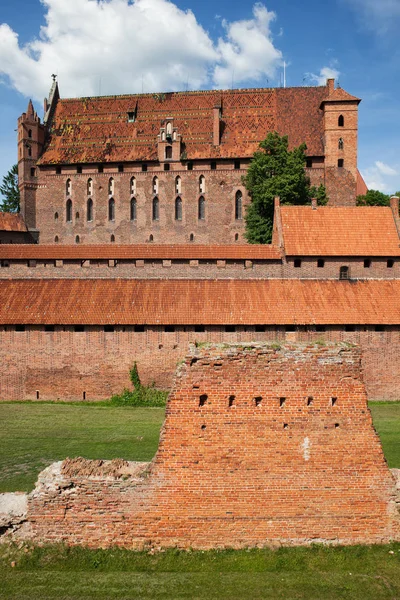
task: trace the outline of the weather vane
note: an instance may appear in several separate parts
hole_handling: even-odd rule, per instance
[[[56,74],[52,74],[51,76],[53,80],[53,82],[55,82],[57,77],[57,75]]]

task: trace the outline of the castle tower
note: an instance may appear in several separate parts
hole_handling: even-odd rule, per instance
[[[36,206],[37,174],[37,168],[36,163],[41,154],[44,143],[44,129],[30,99],[26,113],[25,111],[18,120],[18,169],[19,185],[21,200],[21,213],[28,229],[36,229]]]
[[[335,88],[335,79],[329,79],[327,83],[327,98],[321,103],[321,108],[324,112],[325,173],[326,186],[331,205],[338,205],[355,204],[358,171],[357,166],[358,122],[358,106],[361,100],[349,94],[340,88]]]

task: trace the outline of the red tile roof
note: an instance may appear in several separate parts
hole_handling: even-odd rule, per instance
[[[0,259],[9,259],[20,260],[35,259],[40,260],[69,259],[92,260],[101,259],[181,259],[185,260],[200,259],[253,260],[281,260],[281,253],[278,247],[270,245],[198,245],[194,244],[170,245],[143,244],[137,245],[117,245],[113,244],[103,245],[47,245],[1,244],[0,249]]]
[[[359,98],[350,94],[343,89],[338,87],[331,92],[325,99],[324,97],[323,103],[326,102],[357,102],[358,105],[361,101]]]
[[[359,170],[357,170],[357,180],[356,195],[364,195],[368,192],[368,188]]]
[[[60,99],[57,104],[48,144],[38,164],[137,161],[157,160],[157,138],[162,122],[169,117],[173,117],[188,159],[250,157],[268,132],[276,130],[282,135],[288,134],[291,147],[305,141],[310,155],[323,155],[323,111],[319,108],[327,93],[327,86],[306,88],[221,90],[156,94],[147,94],[71,99]],[[222,106],[221,142],[219,146],[213,146],[213,109],[217,104]],[[128,122],[127,112],[136,112],[136,122]]]
[[[314,210],[309,206],[281,206],[282,228],[286,255],[301,256],[400,256],[400,242],[391,208],[387,207],[319,207]]]
[[[0,324],[72,324],[166,324],[213,324],[217,325],[234,324],[298,325],[327,324],[339,325],[350,324],[400,324],[400,280],[335,281],[297,280],[131,280],[2,280],[0,287]]]
[[[18,213],[0,212],[0,231],[21,232],[26,232],[27,228],[21,214]]]

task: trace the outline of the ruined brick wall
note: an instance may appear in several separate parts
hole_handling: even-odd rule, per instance
[[[383,331],[375,331],[375,327],[355,327],[355,331],[345,331],[345,327],[331,326],[315,328],[297,327],[296,332],[284,327],[265,327],[265,332],[253,326],[236,325],[233,331],[227,331],[225,327],[205,325],[203,332],[195,326],[175,326],[174,331],[165,331],[164,326],[144,326],[142,331],[136,331],[134,326],[116,326],[114,332],[106,332],[100,326],[86,326],[84,332],[75,332],[71,326],[55,326],[55,331],[45,331],[44,327],[26,326],[25,331],[15,331],[15,326],[0,327],[0,361],[2,365],[2,373],[0,379],[0,400],[40,399],[83,400],[105,399],[129,386],[129,371],[136,360],[143,384],[155,384],[162,388],[170,388],[176,365],[185,356],[189,343],[233,343],[302,341],[323,343],[330,342],[346,342],[359,344],[363,351],[362,358],[365,382],[369,399],[384,400],[400,400],[400,327],[385,327]]]
[[[115,243],[123,244],[148,242],[152,234],[154,243],[206,243],[229,244],[238,241],[244,242],[244,219],[235,219],[235,194],[239,189],[243,195],[243,217],[248,197],[241,178],[246,173],[244,169],[235,170],[233,160],[226,163],[218,163],[215,171],[206,163],[203,168],[199,164],[194,171],[184,170],[181,164],[171,164],[171,171],[165,172],[151,167],[145,172],[126,168],[124,173],[117,172],[114,166],[104,167],[104,173],[98,173],[95,169],[84,166],[82,174],[76,174],[76,168],[64,167],[62,175],[52,174],[47,170],[41,170],[39,176],[40,185],[37,194],[37,226],[40,231],[40,243],[53,244],[57,235],[58,243],[75,244],[77,235],[81,244],[109,244],[113,235]],[[114,180],[115,220],[110,222],[108,211],[109,193],[108,184],[111,176]],[[87,183],[90,177],[93,181],[93,221],[87,222],[87,204],[88,196]],[[72,222],[66,222],[66,180],[71,179]],[[179,196],[182,200],[182,220],[175,220],[175,199]],[[198,201],[201,195],[205,200],[205,219],[198,219]],[[155,195],[159,200],[159,220],[153,221],[152,204]],[[132,197],[136,199],[136,219],[131,221],[130,204]],[[153,176],[158,177],[158,194],[153,193]],[[205,176],[205,192],[200,192],[200,175]],[[181,193],[176,192],[176,176],[181,178]],[[131,188],[132,175],[135,179],[136,192],[132,195]]]
[[[37,539],[98,546],[117,544],[138,549],[146,545],[204,548],[323,543],[342,544],[387,542],[400,536],[395,481],[387,466],[379,439],[373,427],[361,374],[360,350],[346,345],[304,345],[286,344],[285,346],[227,347],[202,348],[189,355],[178,370],[168,405],[157,454],[149,469],[122,477],[106,477],[87,467],[80,472],[66,463],[61,481],[31,495],[28,516]]]

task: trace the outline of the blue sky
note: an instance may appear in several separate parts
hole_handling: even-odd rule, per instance
[[[41,117],[44,97],[50,88],[52,72],[58,74],[61,95],[65,97],[103,94],[225,87],[278,86],[282,83],[282,63],[287,62],[287,86],[318,85],[327,75],[336,77],[343,88],[363,99],[359,111],[359,166],[369,186],[390,193],[400,190],[400,45],[397,40],[400,23],[400,0],[306,0],[269,0],[263,3],[199,0],[168,2],[164,0],[102,0],[0,0],[0,178],[16,161],[16,122],[31,96]]]

